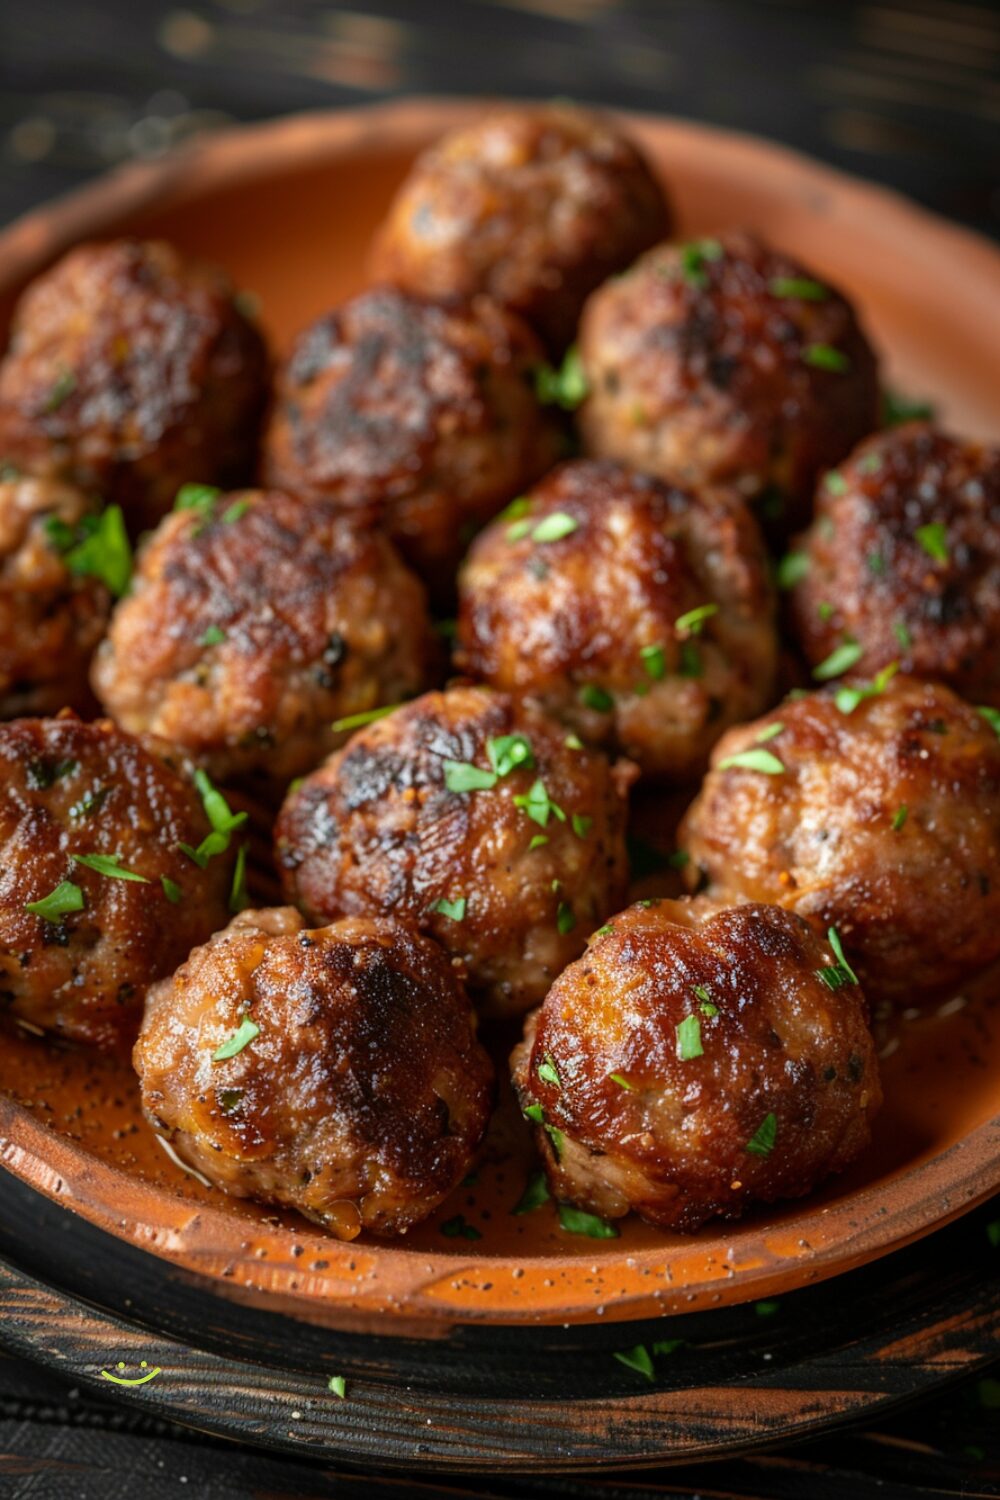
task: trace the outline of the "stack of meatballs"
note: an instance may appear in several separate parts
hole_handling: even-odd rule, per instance
[[[371,289],[314,321],[275,368],[249,299],[166,244],[128,241],[80,246],[24,291],[0,369],[0,997],[7,1022],[63,1044],[133,1050],[146,1116],[179,1156],[227,1192],[297,1209],[341,1237],[401,1234],[431,1214],[471,1169],[494,1106],[495,1068],[517,1017],[512,1082],[556,1200],[612,1221],[632,1211],[670,1231],[806,1192],[865,1150],[881,1099],[871,1008],[939,1001],[1000,953],[1000,452],[920,421],[885,427],[876,356],[848,300],[827,279],[742,229],[678,239],[665,193],[638,149],[607,119],[567,106],[504,110],[447,137],[414,164],[371,251]],[[673,892],[630,905],[629,801],[637,782],[694,798],[677,832]],[[250,828],[265,817],[286,906],[254,908]]]

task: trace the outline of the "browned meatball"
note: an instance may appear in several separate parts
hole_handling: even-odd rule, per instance
[[[1000,448],[956,440],[926,425],[912,425],[885,432],[863,443],[839,469],[832,471],[818,489],[815,521],[792,554],[803,574],[791,597],[793,623],[802,648],[813,665],[827,661],[835,651],[859,673],[872,675],[896,660],[909,673],[943,680],[970,699],[1000,707]]]
[[[573,336],[583,302],[590,291],[668,233],[670,216],[664,193],[641,152],[605,116],[573,107],[558,104],[505,109],[450,133],[418,159],[396,197],[373,249],[373,276],[425,295],[447,297],[484,291],[529,320],[555,351],[565,346]]]
[[[166,517],[140,554],[132,589],[118,607],[94,665],[94,687],[108,711],[128,730],[153,732],[184,748],[223,780],[253,771],[277,787],[317,764],[344,736],[333,729],[333,722],[413,695],[425,688],[435,648],[423,589],[384,536],[323,502],[297,500],[277,491],[203,495],[204,504]]]
[[[713,890],[726,898],[773,902],[838,930],[869,997],[909,1002],[938,995],[1000,956],[1000,739],[983,717],[942,686],[896,676],[879,692],[862,683],[785,702],[768,717],[729,732],[714,749],[711,770],[679,833],[691,860],[685,872],[693,884],[707,874]]]
[[[240,309],[228,279],[217,269],[186,260],[168,243],[124,240],[78,247],[29,287],[17,305],[9,351],[0,365],[0,456],[35,473],[65,478],[122,505],[133,533],[156,523],[185,481],[236,483],[251,477],[257,448],[258,426],[266,393],[268,361],[262,336]]]
[[[807,517],[817,473],[842,459],[854,444],[878,425],[877,361],[847,300],[794,261],[743,232],[682,245],[662,245],[649,252],[625,276],[608,283],[589,298],[581,323],[580,352],[590,395],[577,413],[588,452],[615,458],[680,485],[730,483],[761,504],[762,512],[780,529]]]
[[[556,982],[511,1060],[521,1108],[528,1110],[554,1195],[610,1219],[632,1210],[664,1229],[695,1230],[711,1216],[739,1217],[749,1205],[804,1195],[829,1174],[843,1169],[866,1147],[882,1096],[864,996],[832,951],[803,919],[771,905],[719,906],[699,900],[641,902],[615,917]]]
[[[555,975],[582,951],[588,931],[621,903],[628,879],[624,835],[627,788],[633,772],[627,764],[612,768],[600,755],[584,750],[562,727],[527,705],[520,707],[504,696],[471,687],[427,695],[364,730],[288,797],[276,827],[276,852],[287,895],[315,920],[346,914],[395,914],[415,921],[466,968],[471,992],[488,1014],[516,1014],[541,999]]]
[[[493,1097],[493,1067],[476,1037],[472,1005],[444,952],[406,923],[382,919],[348,919],[312,932],[291,908],[244,912],[151,993],[134,1058],[146,1113],[154,1127],[168,1133],[181,1156],[227,1192],[295,1208],[347,1241],[365,1229],[384,1235],[402,1234],[432,1212],[465,1175],[487,1126]]]
[[[53,719],[22,719],[0,726],[0,1008],[28,1026],[107,1048],[131,1042],[147,985],[170,971],[227,919],[235,843],[221,834],[205,849],[214,829],[198,794],[167,746],[141,743],[104,721],[86,724],[70,714]],[[211,787],[203,786],[210,811],[221,821]]]
[[[496,520],[475,542],[460,577],[459,668],[497,688],[532,698],[591,743],[625,752],[648,774],[686,776],[701,771],[712,744],[727,726],[759,712],[771,699],[777,651],[767,556],[756,524],[741,501],[695,497],[608,462],[579,461],[559,467],[517,506],[517,515]]]
[[[278,379],[276,403],[266,439],[265,468],[270,482],[297,492],[325,495],[347,509],[372,508],[411,562],[443,596],[472,532],[551,465],[564,443],[553,417],[539,406],[532,383],[542,352],[526,325],[483,296],[462,307],[445,307],[391,290],[368,291],[312,325],[300,337]]]
[[[0,481],[0,717],[50,713],[66,706],[82,710],[92,707],[87,677],[91,655],[104,632],[111,606],[111,595],[98,576],[76,570],[84,559],[74,542],[82,523],[96,517],[96,509],[78,489],[56,482],[26,477]]]

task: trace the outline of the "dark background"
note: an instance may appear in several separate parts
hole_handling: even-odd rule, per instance
[[[562,96],[690,117],[764,135],[901,190],[938,211],[1000,238],[1000,6],[968,0],[888,0],[826,4],[797,0],[437,0],[339,5],[270,0],[100,0],[0,0],[0,223],[124,160],[156,156],[177,142],[222,124],[415,92]],[[0,1496],[40,1500],[239,1496],[434,1495],[437,1486],[335,1475],[330,1469],[261,1456],[174,1429],[73,1391],[55,1377],[0,1356]],[[917,1496],[1000,1495],[1000,1381],[976,1379],[921,1409],[862,1432],[756,1460],[633,1479],[632,1495],[801,1497],[805,1500],[904,1500]],[[601,1488],[571,1480],[481,1483],[474,1488],[490,1495],[598,1494]],[[454,1499],[471,1491],[452,1478],[446,1491]]]

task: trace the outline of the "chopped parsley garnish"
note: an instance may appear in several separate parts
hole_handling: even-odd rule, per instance
[[[825,623],[832,619],[835,609],[832,603],[826,601],[822,601],[817,604],[817,614],[821,621]]]
[[[808,553],[801,551],[792,551],[785,554],[780,560],[777,566],[776,576],[778,587],[785,592],[792,589],[808,575],[810,564]]]
[[[687,678],[699,678],[702,674],[702,665],[698,648],[692,640],[685,640],[681,642],[680,659],[680,675]]]
[[[566,352],[561,365],[558,369],[547,363],[538,366],[535,372],[535,394],[542,405],[557,405],[564,410],[573,411],[584,401],[589,392],[589,386],[577,345],[572,345]]]
[[[211,858],[223,853],[228,849],[232,833],[247,822],[248,815],[245,811],[233,814],[224,796],[212,783],[206,772],[199,768],[194,775],[195,785],[201,797],[204,810],[212,829],[196,849],[185,843],[179,843],[178,847],[201,868],[205,868]]]
[[[560,1227],[567,1232],[586,1236],[596,1239],[609,1239],[619,1237],[619,1231],[615,1226],[596,1216],[565,1203],[559,1203],[558,1210]]]
[[[221,491],[218,487],[196,483],[188,483],[181,486],[177,492],[173,506],[173,511],[195,511],[206,517],[210,514]]]
[[[64,915],[84,909],[85,900],[83,891],[72,882],[63,880],[47,896],[37,901],[25,903],[25,910],[51,923],[58,923]]]
[[[561,1088],[561,1079],[553,1059],[549,1054],[545,1054],[543,1059],[536,1069],[537,1076],[540,1080],[557,1088]]]
[[[741,769],[754,771],[769,775],[783,774],[786,769],[783,763],[770,751],[764,748],[751,748],[726,758],[718,763],[717,769],[721,771],[732,769]]]
[[[524,517],[509,524],[506,533],[508,541],[515,542],[522,540],[527,537],[532,528],[532,521],[530,517]]]
[[[334,733],[340,733],[350,731],[365,726],[391,714],[400,704],[394,703],[344,717],[333,721],[331,728]]]
[[[851,369],[851,361],[848,355],[842,351],[824,343],[809,344],[803,351],[803,359],[806,364],[812,367],[836,373],[845,373]]]
[[[666,664],[664,650],[662,645],[654,644],[640,648],[640,657],[644,670],[651,679],[657,681],[663,679],[666,674]]]
[[[71,806],[69,810],[69,815],[72,820],[79,821],[86,819],[102,807],[110,794],[112,788],[108,786],[100,786],[87,793]]]
[[[74,392],[77,386],[76,376],[70,368],[64,368],[59,374],[54,382],[44,403],[42,409],[43,415],[50,415],[57,411]]]
[[[1000,737],[1000,711],[993,707],[984,705],[979,705],[976,710],[981,716],[990,726],[998,737]]]
[[[614,930],[613,924],[608,923],[603,925],[594,931],[591,935],[591,940],[598,937],[612,933]]]
[[[828,940],[837,960],[835,964],[827,966],[817,971],[817,976],[831,991],[836,991],[848,984],[858,985],[859,981],[855,972],[846,959],[841,940],[836,928],[831,926],[828,930]]]
[[[344,1376],[338,1375],[329,1377],[327,1389],[334,1395],[342,1399],[346,1398],[346,1380]]]
[[[587,707],[597,712],[611,712],[614,707],[614,699],[607,691],[595,684],[585,684],[580,690],[579,696],[582,703]]]
[[[765,1157],[769,1155],[773,1149],[777,1136],[777,1121],[774,1113],[768,1113],[764,1118],[752,1137],[747,1143],[745,1149],[748,1153]]]
[[[211,646],[220,644],[226,641],[227,637],[226,632],[217,625],[213,624],[208,626],[198,639],[197,644],[201,646]]]
[[[716,239],[706,238],[684,244],[680,250],[680,267],[683,278],[688,284],[703,288],[708,286],[709,278],[706,267],[709,263],[717,261],[723,257],[724,251],[722,244]]]
[[[486,742],[486,752],[492,768],[498,778],[503,778],[520,768],[530,769],[536,766],[531,743],[525,736],[518,734],[489,738]]]
[[[79,762],[71,758],[66,758],[54,762],[39,758],[29,762],[26,769],[28,784],[33,789],[40,790],[49,788],[57,781],[76,772],[79,768]]]
[[[594,819],[590,816],[579,814],[573,814],[571,817],[571,825],[574,833],[578,837],[582,839],[586,838],[593,823]]]
[[[760,1317],[770,1317],[775,1315],[780,1309],[780,1302],[775,1299],[770,1300],[762,1300],[755,1303],[755,1312]]]
[[[710,992],[706,986],[700,985],[694,985],[692,990],[699,1003],[699,1009],[702,1015],[711,1018],[718,1014],[718,1007],[712,1002]]]
[[[514,498],[497,516],[497,521],[511,521],[521,518],[530,512],[532,502],[530,497],[526,495],[521,495]]]
[[[454,793],[462,793],[479,790],[487,790],[494,787],[498,779],[497,773],[480,768],[470,763],[444,760],[444,782],[447,789]]]
[[[573,931],[577,924],[577,919],[570,904],[562,900],[559,905],[557,913],[557,929],[560,935],[566,935]]]
[[[224,511],[221,518],[223,524],[233,524],[244,516],[250,508],[250,502],[246,499],[238,499],[230,504]]]
[[[45,524],[45,530],[51,544],[60,552],[67,567],[75,575],[96,577],[117,599],[127,591],[132,571],[132,552],[121,508],[110,504],[97,516],[86,516],[74,530],[53,516]]]
[[[831,495],[838,496],[847,493],[848,485],[844,476],[838,470],[830,470],[824,477],[824,487]]]
[[[164,874],[161,878],[161,885],[166,898],[173,904],[180,904],[183,894],[181,886]]]
[[[870,552],[866,558],[866,563],[869,570],[874,576],[881,577],[886,576],[887,570],[887,564],[882,554],[875,552]]]
[[[582,751],[584,748],[583,744],[579,737],[574,733],[570,733],[565,737],[564,742],[565,747],[577,751]]]
[[[820,681],[825,681],[838,677],[857,664],[863,655],[863,647],[854,638],[847,638],[829,654],[827,658],[814,668],[813,677]]]
[[[655,1370],[652,1358],[645,1344],[639,1344],[630,1349],[619,1351],[615,1351],[613,1356],[616,1360],[627,1368],[641,1375],[651,1383],[655,1382]]]
[[[239,913],[248,906],[248,896],[246,878],[247,852],[247,844],[240,845],[235,863],[229,898],[229,910],[233,913]]]
[[[212,1061],[217,1062],[227,1060],[241,1053],[260,1033],[260,1028],[254,1020],[248,1015],[244,1015],[240,1024],[235,1032],[214,1051]]]
[[[558,804],[551,800],[543,781],[539,777],[532,785],[528,793],[515,795],[513,799],[515,806],[526,812],[527,816],[543,828],[547,826],[550,816],[555,816],[558,822],[566,822],[566,814]]]
[[[578,529],[579,523],[575,518],[564,512],[554,512],[541,519],[531,532],[531,539],[537,543],[551,543],[569,536]]]
[[[911,421],[922,420],[931,421],[935,415],[935,407],[927,401],[914,400],[887,390],[882,392],[882,421],[884,426],[890,427]]]
[[[912,645],[912,637],[906,622],[898,618],[893,624],[892,628],[896,639],[900,646],[904,650],[909,650]]]
[[[697,1016],[689,1015],[675,1026],[675,1037],[676,1055],[681,1061],[691,1060],[704,1054],[701,1038],[700,1020]]]
[[[892,662],[882,669],[870,683],[851,686],[841,686],[836,692],[834,698],[835,705],[842,714],[849,715],[864,701],[882,694],[889,682],[899,670],[899,662]]]
[[[619,1072],[614,1072],[608,1075],[610,1080],[624,1090],[629,1092],[636,1091],[636,1085],[632,1084],[624,1075]]]
[[[675,621],[675,628],[678,632],[695,635],[700,633],[706,620],[718,613],[719,607],[717,603],[709,603],[695,608],[679,616]]]
[[[772,295],[778,298],[800,300],[814,302],[821,302],[829,299],[830,291],[826,286],[810,278],[789,276],[781,276],[770,279],[769,288]]]
[[[908,816],[908,808],[907,804],[901,804],[894,814],[892,819],[891,826],[894,831],[900,831],[905,824]]]
[[[481,1232],[466,1221],[464,1215],[459,1214],[440,1224],[440,1232],[447,1237],[460,1237],[472,1241],[482,1239]]]
[[[544,1117],[541,1105],[537,1104],[531,1104],[526,1107],[523,1112],[525,1118],[534,1123],[539,1124],[544,1124]]]
[[[948,534],[946,524],[939,522],[931,522],[917,528],[914,534],[916,540],[928,556],[936,561],[946,563],[949,559]]]
[[[120,862],[121,856],[117,854],[111,855],[88,855],[72,854],[71,858],[77,863],[105,877],[140,883],[150,883],[147,877],[122,867]]]
[[[441,898],[432,905],[432,911],[439,913],[456,922],[463,921],[466,913],[467,899],[463,896],[452,900]]]
[[[779,721],[775,721],[763,728],[755,737],[755,744],[764,744],[772,740],[782,732],[785,726],[783,722]]]
[[[529,852],[545,845],[549,842],[548,836],[543,834],[538,834],[533,836],[529,844]]]
[[[551,1199],[545,1175],[542,1171],[538,1171],[531,1174],[517,1203],[511,1211],[513,1215],[524,1215],[537,1209]]]

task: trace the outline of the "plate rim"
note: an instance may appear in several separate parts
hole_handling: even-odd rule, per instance
[[[337,159],[358,149],[411,143],[476,115],[501,100],[442,96],[412,96],[353,108],[312,111],[223,129],[153,162],[129,163],[22,216],[0,233],[0,283],[8,293],[81,238],[112,231],[121,221],[153,208],[180,208],[219,187]],[[802,1278],[800,1256],[764,1257],[757,1267],[741,1271],[738,1295],[726,1295],[725,1275],[690,1286],[639,1291],[616,1298],[607,1315],[626,1322],[722,1301],[745,1301],[833,1275],[901,1248],[973,1208],[1000,1187],[1000,1112],[944,1151],[894,1175],[911,1185],[907,1204],[890,1212],[878,1207],[884,1185],[870,1184],[843,1201],[791,1212],[778,1226],[760,1219],[755,1240],[786,1239],[804,1217],[812,1228],[855,1220],[852,1253],[809,1246],[810,1272]],[[0,1098],[0,1160],[23,1181],[109,1232],[228,1288],[198,1240],[206,1225],[216,1229],[217,1261],[228,1265],[239,1232],[259,1240],[288,1233],[231,1216],[225,1210],[180,1199],[166,1187],[140,1182],[41,1124],[5,1095]],[[414,1261],[432,1266],[431,1281],[458,1276],[497,1281],[528,1261],[543,1271],[563,1263],[558,1256],[462,1256],[378,1245],[381,1289],[368,1289],[344,1271],[340,1290],[331,1279],[321,1298],[301,1296],[275,1283],[260,1294],[272,1299],[278,1291],[298,1308],[336,1307],[343,1327],[390,1313],[397,1328],[465,1323],[592,1322],[608,1294],[593,1295],[568,1306],[558,1285],[533,1308],[503,1312],[452,1301],[432,1304],[420,1294]],[[972,231],[950,223],[900,195],[765,139],[672,117],[610,110],[640,140],[656,137],[672,151],[693,140],[719,158],[780,172],[787,192],[827,192],[835,208],[845,193],[885,224],[918,237],[922,254],[928,242],[956,247],[994,287],[1000,283],[1000,249]],[[296,1239],[322,1247],[324,1258],[344,1266],[370,1252],[306,1229]],[[655,1269],[666,1252],[645,1248],[628,1256],[637,1267]],[[252,1296],[262,1280],[260,1261],[246,1265],[242,1291]],[[590,1259],[613,1265],[616,1251],[593,1248]],[[950,1176],[964,1152],[972,1157],[958,1178]],[[146,1217],[131,1212],[142,1201],[151,1204]],[[199,1231],[170,1222],[192,1219]],[[704,1241],[694,1241],[699,1258],[704,1259]]]

